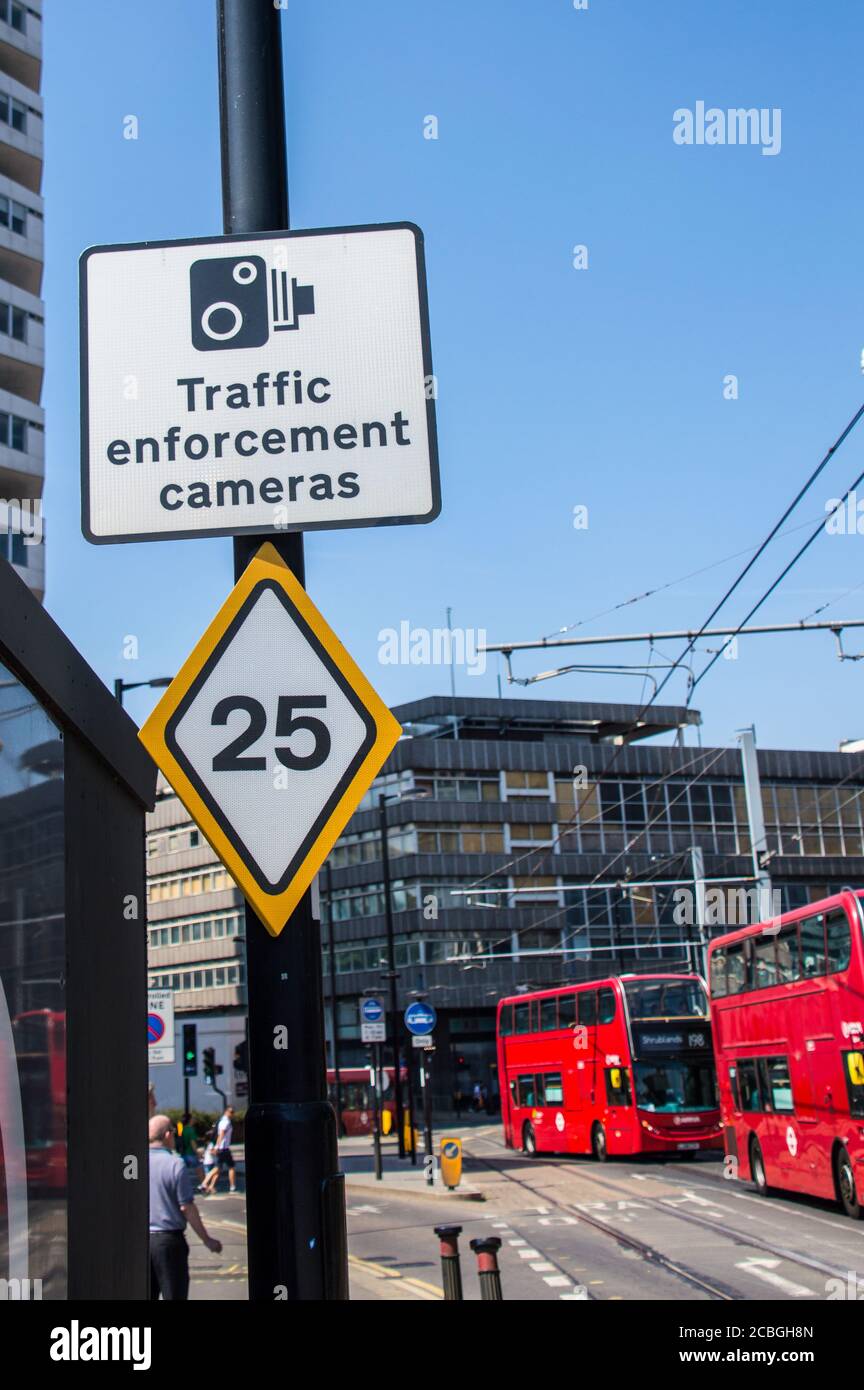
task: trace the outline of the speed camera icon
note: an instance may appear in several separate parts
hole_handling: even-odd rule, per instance
[[[193,346],[201,351],[260,347],[267,343],[271,331],[298,329],[301,316],[314,314],[314,288],[310,285],[300,285],[284,271],[273,268],[269,273],[262,257],[253,255],[242,257],[222,257],[197,260],[190,267],[191,330]]]

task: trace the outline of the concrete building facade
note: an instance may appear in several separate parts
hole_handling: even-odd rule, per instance
[[[43,105],[40,93],[42,62],[42,0],[0,0],[0,551],[40,599],[44,596],[45,574],[42,503],[45,470],[44,413],[40,405],[44,368],[44,307],[41,297],[44,253],[44,210],[41,195],[43,164]]]

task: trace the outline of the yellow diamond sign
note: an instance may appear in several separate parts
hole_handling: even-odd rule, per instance
[[[261,547],[140,732],[140,739],[270,933],[278,936],[403,731],[271,544]]]

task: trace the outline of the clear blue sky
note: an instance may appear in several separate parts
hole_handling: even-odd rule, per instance
[[[443,514],[432,526],[314,533],[307,540],[308,590],[383,696],[391,703],[450,688],[447,670],[378,665],[378,630],[393,625],[442,626],[450,604],[456,625],[486,629],[490,640],[536,638],[756,544],[864,397],[861,250],[861,59],[864,13],[846,0],[790,4],[773,0],[692,0],[686,5],[599,0],[576,12],[570,0],[414,0],[290,0],[284,23],[291,215],[294,228],[409,219],[425,231],[442,473]],[[86,245],[221,232],[214,14],[211,0],[48,1],[45,18],[48,607],[103,678],[143,679],[174,672],[231,586],[231,543],[227,539],[92,548],[79,526],[77,258]],[[761,746],[835,747],[842,737],[864,736],[860,666],[836,661],[829,634],[741,639],[738,661],[720,661],[696,692],[707,741],[726,742],[735,728],[755,721]],[[761,613],[760,621],[794,621],[835,598],[825,617],[864,615],[864,591],[839,597],[864,579],[864,536],[823,536]],[[752,147],[680,147],[672,141],[674,110],[706,106],[782,108],[782,151],[773,158]],[[721,566],[583,628],[585,634],[699,626],[742,560]],[[794,517],[815,520],[864,466],[864,423]],[[544,698],[638,699],[640,679],[575,674],[531,688]],[[775,544],[722,616],[739,619],[807,532]],[[496,660],[482,678],[457,674],[460,694],[495,694]],[[605,648],[607,662],[644,660],[644,647]],[[544,653],[518,662],[521,675],[559,664]],[[124,635],[138,636],[138,663],[121,660]],[[588,244],[589,270],[571,268],[574,244]],[[143,691],[127,699],[139,722],[152,701]],[[739,400],[722,399],[725,374],[739,376]],[[589,506],[589,529],[573,530],[574,505]],[[140,139],[123,139],[123,116],[139,117]],[[438,141],[423,139],[424,116],[439,118]],[[663,702],[683,697],[680,675],[665,689]]]

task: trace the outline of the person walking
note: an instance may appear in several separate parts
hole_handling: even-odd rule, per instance
[[[149,1241],[152,1300],[181,1301],[188,1299],[189,1281],[188,1246],[184,1233],[187,1221],[209,1251],[218,1255],[223,1248],[220,1241],[208,1235],[194,1201],[194,1182],[188,1167],[174,1150],[175,1131],[167,1115],[154,1115],[149,1122],[149,1186],[150,1190]]]
[[[230,1148],[233,1131],[234,1108],[228,1105],[218,1123],[214,1148],[215,1166],[202,1185],[203,1190],[210,1196],[215,1190],[222,1172],[227,1169],[229,1180],[229,1192],[236,1193],[236,1177],[234,1159]]]

